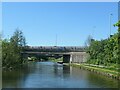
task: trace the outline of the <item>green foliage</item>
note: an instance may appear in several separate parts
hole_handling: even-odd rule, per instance
[[[120,65],[120,21],[119,19],[118,23],[117,23],[113,25],[118,27],[118,43],[117,41],[118,45],[116,48],[118,48],[118,52],[115,53],[118,53],[118,60],[117,58],[118,68]],[[119,71],[120,73],[120,68]]]
[[[119,60],[119,50],[120,52],[119,45],[120,45],[119,42],[119,34],[120,32],[119,31],[120,27],[119,27],[118,32],[118,33],[116,33],[112,36],[107,39],[102,40],[98,41],[99,40],[93,40],[87,50],[88,54],[89,52],[90,57],[88,61],[88,63],[90,63],[100,65],[106,65],[108,66],[118,64]],[[118,23],[113,26],[116,26],[120,26],[120,20]]]
[[[25,42],[25,37],[23,35],[22,31],[21,31],[18,29],[17,28],[13,35],[10,39],[11,40],[7,39],[4,39],[2,42],[2,66],[7,68],[12,67],[12,68],[17,67],[18,67],[18,66],[23,64],[24,60],[22,57],[22,56],[21,52],[25,49],[22,47],[24,47],[26,43]]]
[[[92,36],[89,35],[87,38],[87,40],[85,42],[85,46],[87,49],[88,45],[89,47],[93,38],[92,37]]]
[[[113,25],[116,26],[118,27],[118,32],[120,32],[120,20],[115,24]]]
[[[29,60],[33,61],[37,61],[38,60],[37,57],[33,56],[28,58],[30,59]]]

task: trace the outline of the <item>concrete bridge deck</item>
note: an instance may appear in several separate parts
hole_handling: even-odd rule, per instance
[[[75,46],[26,46],[25,49],[25,51],[29,51],[38,52],[81,52],[85,51],[85,47]]]
[[[25,46],[25,51],[20,53],[23,53],[21,54],[28,55],[39,55],[40,56],[41,55],[49,57],[55,57],[56,55],[61,57],[62,55],[63,59],[63,62],[68,63],[73,63],[71,62],[76,63],[82,63],[87,61],[88,55],[85,51],[85,48],[84,47],[76,46],[65,46],[67,47],[63,46],[27,46],[26,48]]]
[[[31,51],[33,52],[29,51],[24,51],[26,52],[22,52],[20,53],[27,54],[54,54],[67,55],[74,55],[85,54],[87,52],[35,52]]]

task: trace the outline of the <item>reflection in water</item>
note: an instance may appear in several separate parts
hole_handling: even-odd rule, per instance
[[[63,69],[63,65],[55,63],[54,64],[54,75],[58,77],[63,77],[63,71],[62,73]]]
[[[116,80],[111,79],[104,76],[99,75],[82,69],[70,66],[65,66],[61,64],[50,62],[31,62],[22,69],[22,68],[16,71],[6,71],[8,72],[3,71],[3,87],[6,88],[12,88],[10,87],[19,88],[91,88],[98,87],[96,88],[103,87],[107,87],[111,88],[114,87],[118,87],[118,81]]]
[[[96,76],[96,73],[89,72],[91,73],[87,75],[89,76],[87,78],[89,81],[89,83],[93,83],[95,85],[99,87],[103,87],[110,88],[112,85],[112,88],[118,87],[118,81],[117,83],[115,79],[112,79],[108,77],[106,77],[102,75],[98,74]],[[97,83],[96,84],[96,82],[97,82]]]
[[[20,83],[22,79],[23,80],[25,81],[27,76],[29,72],[28,71],[30,70],[25,70],[28,68],[26,68],[22,70],[20,69],[17,71],[6,71],[8,72],[4,71],[6,72],[3,71],[2,76],[2,80],[3,78],[2,83],[3,87],[9,87],[7,88],[12,87],[16,87],[16,88],[20,86],[22,84]],[[5,84],[6,83],[8,84]]]
[[[70,76],[70,66],[63,65],[63,77],[65,78],[69,78]]]

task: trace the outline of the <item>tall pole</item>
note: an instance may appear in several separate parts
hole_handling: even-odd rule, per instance
[[[111,19],[113,14],[111,12],[109,19],[110,17],[110,36],[111,34]]]
[[[56,41],[55,46],[57,46],[57,33],[56,36]]]
[[[92,36],[94,39],[94,34],[96,26],[93,26],[93,31]]]

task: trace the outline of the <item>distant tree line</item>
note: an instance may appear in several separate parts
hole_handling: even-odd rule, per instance
[[[100,40],[97,40],[91,39],[91,43],[90,41],[88,48],[87,46],[87,53],[89,53],[90,57],[88,61],[88,63],[100,65],[106,65],[104,66],[108,65],[107,66],[113,65],[117,66],[117,64],[120,64],[120,20],[118,23],[113,26],[118,26],[118,32],[106,39],[102,40],[98,41]]]
[[[24,63],[25,63],[25,59],[23,58],[21,53],[24,49],[25,44],[26,46],[26,41],[22,31],[21,31],[18,29],[16,29],[16,30],[12,36],[8,39],[6,39],[2,40],[2,67],[7,68],[14,68],[18,67]]]

